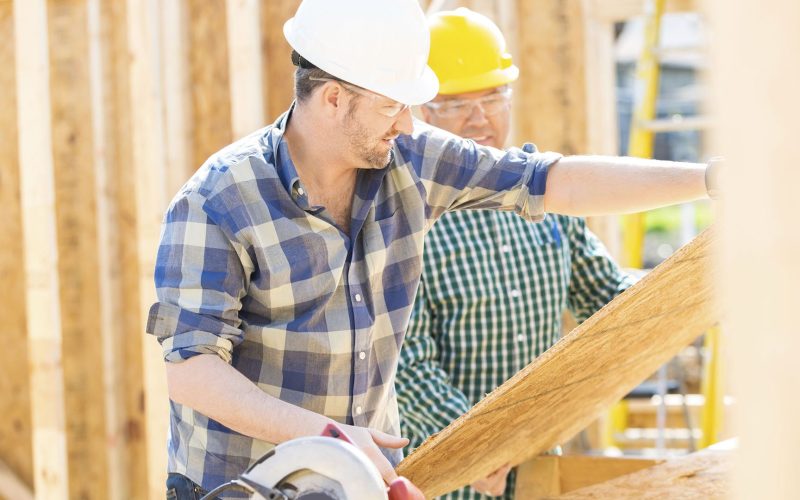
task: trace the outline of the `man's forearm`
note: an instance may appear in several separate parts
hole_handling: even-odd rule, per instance
[[[583,216],[628,213],[707,198],[705,182],[705,164],[684,163],[623,157],[585,156],[572,156],[563,158],[550,167],[544,200],[546,212]]]
[[[264,441],[277,444],[300,436],[319,435],[331,419],[280,400],[267,394],[235,369],[216,356],[208,354],[196,356],[180,363],[167,363],[167,377],[170,399],[193,409],[242,434]]]

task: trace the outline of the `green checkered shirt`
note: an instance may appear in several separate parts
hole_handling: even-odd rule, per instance
[[[622,272],[612,260],[599,239],[587,229],[583,219],[550,214],[541,224],[528,223],[513,213],[479,210],[446,213],[426,236],[423,274],[401,355],[396,382],[403,435],[411,440],[406,453],[420,445],[429,435],[438,432],[555,343],[560,336],[562,312],[568,308],[579,321],[583,321],[633,283],[633,278]],[[468,487],[442,497],[450,499],[488,499]],[[504,498],[513,498],[515,476],[512,470]]]

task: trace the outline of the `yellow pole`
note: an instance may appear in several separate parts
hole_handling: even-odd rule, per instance
[[[704,397],[704,401],[701,416],[701,422],[702,436],[699,448],[705,448],[717,442],[722,425],[723,411],[723,394],[721,387],[720,332],[719,327],[711,328],[705,335],[704,342],[705,355],[702,385],[701,389]]]
[[[634,92],[634,106],[628,144],[628,154],[635,157],[653,158],[654,133],[645,127],[645,123],[654,119],[656,115],[660,73],[657,52],[660,37],[661,21],[665,6],[665,0],[649,0],[645,5],[646,24],[645,29],[645,40],[640,58],[637,63]],[[638,213],[623,217],[623,239],[624,265],[628,267],[641,268],[643,263],[642,252],[644,237],[644,213]]]

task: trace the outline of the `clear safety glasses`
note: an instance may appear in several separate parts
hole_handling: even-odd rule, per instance
[[[443,118],[454,118],[465,119],[471,115],[475,106],[479,106],[485,115],[489,116],[499,113],[508,109],[512,92],[510,88],[506,88],[501,91],[478,98],[466,99],[454,99],[437,102],[429,102],[424,105]]]
[[[338,83],[348,90],[371,99],[375,103],[374,110],[382,115],[390,118],[394,118],[404,111],[409,108],[409,105],[403,104],[352,84],[335,78],[322,78],[310,77],[309,79],[313,81],[332,81]]]

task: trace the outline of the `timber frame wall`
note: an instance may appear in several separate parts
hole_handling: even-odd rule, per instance
[[[152,272],[161,216],[171,196],[209,154],[248,131],[271,121],[291,103],[291,68],[281,28],[300,2],[293,0],[0,0],[0,197],[3,209],[0,255],[0,334],[5,348],[0,351],[0,496],[17,499],[36,498],[163,498],[167,398],[159,349],[154,339],[143,334],[143,321],[154,296]],[[746,339],[754,329],[770,332],[770,341],[734,345],[733,380],[742,383],[741,422],[755,425],[761,415],[784,434],[743,432],[742,449],[748,453],[736,482],[749,497],[783,498],[799,488],[792,448],[780,445],[798,441],[799,406],[791,396],[800,382],[792,368],[800,336],[790,335],[797,306],[799,237],[784,225],[795,224],[789,200],[797,200],[795,184],[758,175],[763,191],[754,201],[769,209],[768,226],[747,202],[724,206],[740,228],[744,220],[765,231],[772,245],[741,238],[734,227],[723,227],[724,264],[728,305],[732,305],[730,334]],[[504,30],[522,77],[515,87],[515,142],[534,140],[540,148],[570,153],[615,153],[616,136],[612,55],[613,23],[641,13],[644,0],[421,0],[424,8],[467,6],[492,16]],[[768,7],[751,0],[731,9],[724,0],[708,0],[712,19],[720,19],[718,47],[734,47],[721,53],[714,83],[727,90],[714,95],[722,115],[719,149],[740,158],[732,162],[730,200],[753,200],[753,178],[747,165],[797,178],[798,140],[780,141],[779,130],[792,130],[800,113],[797,85],[799,37],[792,22],[800,17],[796,0],[776,0]],[[753,93],[754,81],[741,78],[742,54],[758,64],[747,75],[776,81],[777,93]],[[775,401],[757,391],[776,383],[769,375],[784,366],[783,378],[777,379],[788,404],[782,412],[770,411]],[[775,291],[783,300],[753,303],[740,282]],[[753,254],[770,264],[768,271],[754,274],[744,265]],[[742,371],[752,360],[753,345],[764,349],[757,361],[758,378]],[[694,1],[674,0],[672,10],[696,10]],[[763,457],[782,447],[787,453],[781,460],[765,461]],[[783,482],[762,480],[780,471],[768,467],[784,467]],[[778,351],[767,349],[776,341],[785,342]],[[768,149],[750,147],[756,139]],[[747,115],[735,114],[745,102]],[[769,99],[782,94],[780,106]],[[742,21],[770,17],[757,24]],[[753,124],[775,124],[754,130]]]

